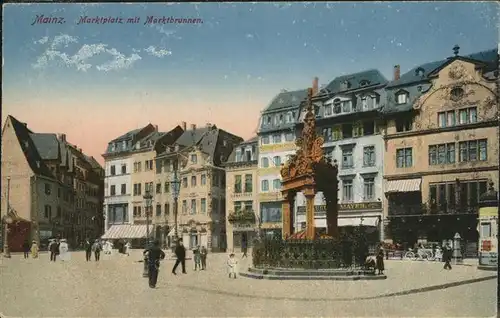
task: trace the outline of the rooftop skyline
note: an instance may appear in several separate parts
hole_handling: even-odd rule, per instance
[[[322,86],[338,76],[377,68],[388,80],[392,79],[393,65],[399,64],[403,73],[422,63],[441,60],[453,55],[452,48],[458,43],[461,55],[496,48],[498,44],[498,5],[492,2],[476,3],[453,2],[417,3],[352,3],[292,3],[116,4],[33,4],[29,5],[11,4],[4,6],[3,86],[2,125],[9,114],[26,123],[35,132],[65,133],[68,140],[101,162],[108,142],[129,131],[151,123],[159,126],[160,131],[169,131],[182,121],[202,127],[209,122],[246,140],[255,134],[260,113],[282,89],[295,90],[310,87],[313,77],[317,76]],[[84,17],[139,17],[140,23],[106,24],[78,23]],[[190,24],[144,24],[149,16],[202,19]],[[41,15],[65,19],[63,24],[33,24]]]

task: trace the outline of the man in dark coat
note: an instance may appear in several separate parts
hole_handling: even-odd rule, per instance
[[[160,264],[160,260],[165,259],[165,253],[161,250],[159,241],[155,240],[152,246],[146,249],[143,253],[143,255],[147,256],[148,265],[148,269],[149,287],[154,288],[156,287],[159,270]]]
[[[446,269],[451,270],[452,268],[451,264],[450,264],[452,256],[452,250],[448,243],[444,246],[443,253],[443,261],[445,262],[444,269]]]
[[[175,250],[175,254],[177,258],[176,262],[172,270],[172,272],[175,276],[176,274],[176,270],[179,264],[181,264],[182,268],[182,273],[186,274],[185,264],[186,250],[181,240],[179,240]]]
[[[91,260],[92,250],[92,244],[88,238],[87,238],[85,242],[84,243],[84,247],[86,255],[86,261],[90,261]]]
[[[23,243],[23,247],[24,257],[25,259],[29,258],[30,246],[30,244],[28,240],[27,240]]]
[[[54,262],[56,261],[56,257],[59,252],[59,245],[57,241],[55,240],[53,240],[49,245],[50,256],[50,260]]]

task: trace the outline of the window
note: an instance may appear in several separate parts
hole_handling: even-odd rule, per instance
[[[432,207],[437,208],[441,211],[445,210],[450,207],[457,208],[463,208],[474,207],[477,205],[479,198],[487,189],[487,181],[480,181],[474,180],[472,181],[459,181],[459,188],[456,187],[457,183],[455,181],[444,183],[431,184],[429,187],[430,196],[429,197]],[[459,191],[459,197],[457,197],[457,191]]]
[[[126,194],[126,184],[121,184],[121,194],[124,195]]]
[[[487,160],[487,139],[481,140],[475,140],[460,142],[459,145],[459,158],[460,162],[471,162],[479,160],[479,161],[483,161]]]
[[[269,181],[267,180],[262,180],[261,183],[261,191],[269,191]]]
[[[191,157],[191,163],[196,164],[197,162],[197,156],[196,154],[192,154]]]
[[[351,179],[347,180],[342,180],[343,194],[343,201],[352,201],[353,199],[353,180]]]
[[[44,208],[44,217],[50,220],[52,218],[51,207],[50,205],[45,205]]]
[[[337,125],[333,127],[333,136],[332,136],[334,141],[342,139],[342,127],[341,125]]]
[[[156,206],[156,216],[161,216],[161,206],[162,205],[158,204]]]
[[[273,143],[276,144],[281,143],[281,134],[274,134],[273,137]]]
[[[281,180],[279,179],[274,179],[273,182],[273,188],[274,190],[278,190],[281,189]]]
[[[452,89],[450,93],[450,97],[453,101],[457,101],[461,99],[463,97],[464,93],[463,89],[458,87],[456,87]]]
[[[127,169],[126,164],[122,164],[121,169],[121,174],[125,174],[127,173]]]
[[[396,119],[396,131],[398,132],[402,132],[411,131],[412,129],[412,119],[410,118],[402,118],[400,119]]]
[[[161,188],[161,183],[157,183],[156,186],[156,192],[157,194],[161,194],[161,190],[162,186]]]
[[[353,125],[351,124],[342,124],[342,134],[343,138],[352,138],[353,136]]]
[[[286,142],[290,142],[294,140],[294,134],[292,133],[286,133],[285,136],[285,140]]]
[[[183,188],[187,188],[188,184],[187,179],[187,177],[183,177],[185,178],[182,178],[182,184]]]
[[[407,168],[412,166],[412,148],[401,148],[403,149],[398,149],[396,150],[397,164],[397,168]]]
[[[352,147],[342,148],[342,168],[345,169],[349,169],[354,167],[353,156],[353,149]]]
[[[265,157],[261,158],[261,166],[264,168],[268,168],[269,166],[269,159]]]
[[[353,137],[358,137],[363,136],[363,126],[362,122],[356,122],[353,126]]]
[[[491,232],[491,223],[489,222],[481,222],[480,227],[480,237],[483,238],[490,238],[492,237]]]
[[[253,191],[252,180],[252,175],[250,174],[245,174],[245,193],[251,193]]]
[[[364,123],[363,121],[362,134],[362,135],[366,136],[373,135],[375,132],[375,122],[373,121],[365,121]]]
[[[335,99],[337,100],[334,100],[333,111],[335,114],[339,114],[341,113],[341,109],[342,109],[341,103],[339,99]]]
[[[45,193],[46,195],[50,195],[51,193],[51,185],[46,183],[45,184]]]
[[[236,162],[240,162],[243,161],[242,158],[242,153],[240,149],[237,149],[236,152],[235,156],[235,160]]]
[[[270,143],[270,141],[269,136],[263,136],[261,139],[261,143],[264,145],[266,145]]]
[[[110,190],[110,195],[116,195],[116,192],[115,185],[111,185]]]
[[[275,167],[279,167],[281,164],[281,157],[279,156],[274,156],[273,158],[273,162],[275,166]]]
[[[194,199],[192,199],[191,202],[191,214],[196,214],[197,212],[196,200]]]
[[[446,112],[442,112],[438,113],[438,119],[439,127],[442,128],[447,126],[447,121]]]
[[[375,166],[375,146],[365,146],[363,150],[363,165],[364,167],[368,167]]]
[[[206,176],[207,175],[203,174],[201,176],[201,185],[206,185]]]
[[[116,174],[115,167],[113,164],[110,168],[110,172],[111,176],[114,176]]]
[[[330,128],[323,128],[322,133],[323,137],[325,142],[329,142],[332,141],[332,129]]]
[[[188,201],[184,200],[182,202],[182,213],[185,214],[187,213],[187,202]]]
[[[281,204],[277,202],[272,202],[274,203],[261,203],[260,209],[261,213],[261,218],[262,222],[273,222],[273,223],[282,221],[282,209]]]
[[[364,200],[373,200],[375,196],[375,190],[374,183],[375,185],[374,178],[372,177],[366,177],[368,178],[364,178]]]
[[[368,109],[367,97],[365,96],[363,96],[361,100],[362,102],[362,108],[364,109]]]
[[[202,213],[206,213],[206,199],[204,198],[203,197],[200,201],[200,212]]]
[[[242,191],[242,179],[241,175],[235,175],[235,179],[234,190],[235,193],[241,193]]]
[[[191,176],[191,187],[196,187],[197,183],[197,177],[195,176]]]
[[[330,104],[324,106],[324,114],[325,118],[327,116],[331,116],[333,113],[332,105]]]
[[[342,111],[343,113],[347,113],[351,112],[352,104],[352,102],[350,101],[343,101],[342,104]]]
[[[142,170],[142,162],[137,162],[137,166],[138,170],[137,172],[141,172]]]
[[[470,107],[472,108],[468,108],[459,110],[459,124],[467,124],[476,123],[477,121],[477,108],[475,107]]]
[[[397,104],[405,104],[407,101],[407,94],[405,93],[398,93],[396,96],[397,100]]]
[[[170,213],[170,207],[169,203],[165,203],[164,206],[164,213],[167,217]]]
[[[451,164],[455,162],[455,143],[449,143],[447,144],[433,145],[429,146],[429,165],[447,164]]]

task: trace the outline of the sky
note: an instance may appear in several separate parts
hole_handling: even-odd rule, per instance
[[[3,6],[2,127],[8,114],[26,123],[35,132],[65,133],[69,141],[100,161],[109,141],[129,131],[151,123],[159,126],[159,131],[168,131],[183,121],[200,126],[211,123],[245,139],[255,136],[260,113],[282,89],[293,90],[310,87],[314,77],[318,76],[320,85],[326,84],[337,76],[375,68],[391,80],[393,65],[400,64],[402,73],[419,64],[450,57],[455,43],[461,47],[460,54],[466,54],[496,48],[499,42],[498,33],[499,6],[494,2],[405,2],[274,3],[67,4],[9,4]],[[163,23],[146,23],[149,16],[174,18]],[[176,23],[176,19],[191,18],[194,23]],[[81,17],[94,18],[94,23],[80,23]],[[108,18],[108,23],[95,23],[95,18]],[[44,23],[48,18],[56,23]]]

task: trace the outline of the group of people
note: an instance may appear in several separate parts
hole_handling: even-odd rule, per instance
[[[69,261],[70,259],[69,247],[66,239],[62,238],[63,239],[50,239],[49,242],[48,249],[50,253],[50,261],[51,261],[55,262],[58,255],[61,261]]]
[[[38,258],[39,250],[39,248],[37,243],[34,239],[31,244],[30,244],[28,240],[23,243],[24,258],[26,259],[29,258],[29,254],[31,253],[32,258]]]
[[[100,255],[102,251],[105,254],[111,255],[112,253],[113,245],[110,241],[106,241],[102,242],[97,238],[93,243],[88,239],[86,239],[83,245],[86,253],[86,262],[91,261],[92,253],[94,254],[94,258],[96,262],[100,260]],[[131,245],[128,241],[123,247],[120,252],[124,254],[129,255],[129,250],[131,247]]]

